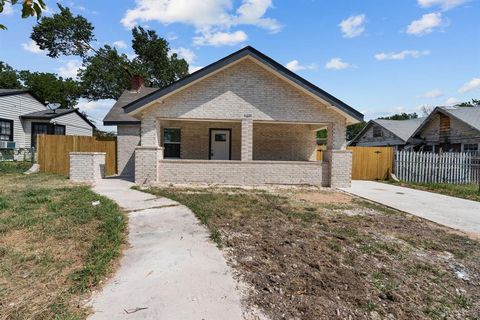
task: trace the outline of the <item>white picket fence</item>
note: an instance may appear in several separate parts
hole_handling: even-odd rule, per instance
[[[395,151],[395,173],[399,179],[407,182],[428,183],[442,183],[457,184],[480,183],[480,155],[469,153],[445,153],[439,154],[428,152]]]

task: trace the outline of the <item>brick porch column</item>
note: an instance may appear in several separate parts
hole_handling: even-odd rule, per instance
[[[251,115],[245,115],[245,119],[242,119],[241,132],[241,161],[251,161],[253,158],[253,119]]]
[[[140,146],[137,146],[135,150],[135,183],[140,184],[149,184],[158,182],[159,161],[163,159],[163,149],[160,145],[160,125],[157,119],[148,117],[141,120],[141,137]]]
[[[327,138],[327,151],[324,153],[325,159],[328,163],[330,179],[329,180],[329,186],[333,188],[349,187],[351,183],[352,163],[352,155],[351,151],[346,150],[346,123],[345,119],[340,119],[332,123],[327,128],[328,133]]]

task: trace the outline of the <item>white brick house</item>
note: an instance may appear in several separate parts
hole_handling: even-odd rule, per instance
[[[347,125],[357,123],[363,119],[363,115],[341,101],[300,77],[252,47],[246,47],[164,88],[157,89],[140,86],[137,90],[125,91],[104,119],[104,125],[116,125],[118,134],[118,170],[121,175],[134,175],[136,183],[178,183],[269,184],[300,184],[334,186],[346,186],[350,184],[351,170],[351,153],[345,150],[345,133]],[[322,129],[328,129],[327,152],[322,163],[316,161],[316,132]]]

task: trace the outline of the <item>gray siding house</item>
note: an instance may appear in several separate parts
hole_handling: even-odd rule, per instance
[[[125,91],[104,119],[104,125],[117,125],[118,141],[118,172],[123,175],[133,175],[137,183],[208,183],[231,184],[300,184],[334,186],[349,186],[351,178],[351,152],[346,149],[345,133],[347,125],[357,123],[364,118],[361,113],[299,76],[252,47],[246,47],[164,88],[147,88],[141,85]],[[316,161],[316,131],[328,129],[327,149],[323,162]]]
[[[412,135],[426,118],[414,118],[416,119],[402,120],[383,120],[385,119],[370,120],[362,131],[353,139],[349,143],[350,146],[358,146],[381,147],[391,146],[398,150],[402,150],[407,145],[409,140]]]
[[[409,143],[416,145],[416,149],[420,149],[425,151],[444,152],[476,152],[480,151],[480,106],[475,107],[437,107],[424,121],[415,131],[409,141]]]
[[[39,101],[29,92],[25,90],[13,89],[0,89],[0,150],[15,149],[19,150],[24,149],[29,149],[35,146],[37,134],[73,135],[92,136],[95,126],[76,109],[60,109],[52,110]]]

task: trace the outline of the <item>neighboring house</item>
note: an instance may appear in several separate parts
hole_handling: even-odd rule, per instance
[[[478,152],[480,149],[480,107],[437,107],[415,131],[408,142],[416,145],[416,149],[425,151],[444,152]]]
[[[362,121],[363,115],[343,102],[307,81],[252,47],[246,47],[160,90],[139,85],[129,91],[125,91],[104,119],[104,125],[117,125],[118,143],[118,172],[124,175],[134,175],[136,183],[211,183],[234,184],[295,184],[349,186],[351,178],[351,152],[346,150],[345,134],[347,125]],[[317,149],[316,132],[322,129],[328,129],[327,149],[323,162],[315,161]]]
[[[94,125],[82,114],[76,109],[61,109],[51,110],[37,99],[27,90],[13,89],[0,89],[0,150],[13,149],[21,150],[35,147],[37,134],[74,135],[92,136]]]
[[[425,119],[426,118],[414,118],[416,119],[402,120],[383,120],[385,119],[370,120],[362,131],[353,139],[349,143],[350,146],[367,146],[376,147],[391,146],[398,150],[402,150],[407,144],[409,139]]]

